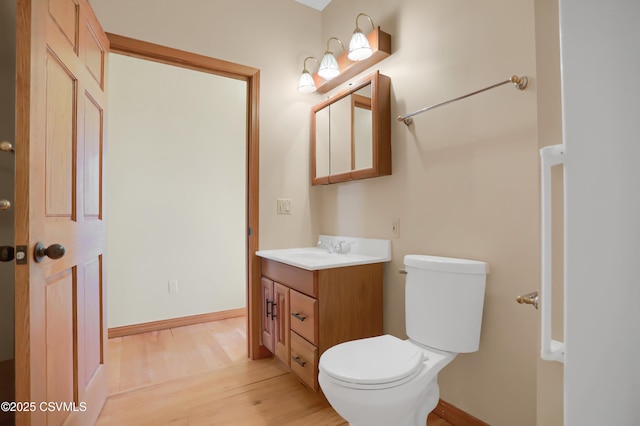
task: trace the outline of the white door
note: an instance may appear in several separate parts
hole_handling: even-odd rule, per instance
[[[640,425],[640,369],[637,362],[640,349],[640,278],[638,266],[640,255],[640,51],[640,2],[633,0],[560,0],[560,12],[564,143],[566,147],[565,161],[566,197],[566,260],[567,298],[565,338],[566,348],[564,380],[565,392],[565,426],[600,425]]]

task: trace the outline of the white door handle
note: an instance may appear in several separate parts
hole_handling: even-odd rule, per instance
[[[551,167],[564,163],[564,145],[560,144],[545,147],[540,150],[541,163],[541,280],[540,296],[541,326],[541,358],[545,360],[556,361],[564,363],[565,343],[551,339],[552,306],[551,300],[552,282],[551,223]]]

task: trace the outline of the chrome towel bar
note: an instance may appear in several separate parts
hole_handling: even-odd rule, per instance
[[[413,120],[411,117],[422,113],[457,101],[483,92],[503,85],[509,83],[513,83],[516,88],[523,91],[527,86],[528,82],[528,77],[519,77],[514,75],[509,79],[501,82],[481,89],[443,102],[423,108],[408,114],[404,115],[398,117],[398,121],[403,121],[407,126],[412,124]]]

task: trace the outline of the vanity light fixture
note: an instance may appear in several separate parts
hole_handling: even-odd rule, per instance
[[[306,57],[303,64],[303,70],[301,75],[300,75],[298,87],[298,92],[307,94],[308,93],[314,93],[317,89],[313,78],[307,69],[306,64],[308,59],[312,59],[319,63],[316,57]]]
[[[318,75],[327,81],[332,79],[340,74],[340,69],[337,60],[332,51],[330,51],[330,42],[333,40],[337,40],[344,52],[344,46],[342,42],[336,37],[331,37],[327,42],[327,49],[324,54],[318,71]]]
[[[352,35],[349,45],[349,51],[348,58],[353,61],[360,61],[369,58],[373,54],[373,50],[370,45],[366,36],[358,26],[358,19],[362,16],[366,17],[369,21],[374,31],[376,29],[371,18],[364,13],[359,13],[356,18],[356,27]]]
[[[391,55],[391,36],[383,31],[379,27],[375,27],[371,18],[366,13],[359,13],[356,18],[356,27],[348,51],[338,38],[332,36],[327,42],[327,47],[321,62],[313,57],[306,57],[303,71],[299,81],[298,89],[299,93],[310,93],[317,92],[323,94],[337,87]],[[358,26],[359,17],[366,17],[374,29],[366,36]],[[307,59],[314,59],[318,64],[318,71],[310,76],[306,66]],[[330,44],[335,38],[339,43],[344,51],[336,57],[330,49]]]

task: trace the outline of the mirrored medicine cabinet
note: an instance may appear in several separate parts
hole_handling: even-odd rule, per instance
[[[376,72],[313,107],[311,111],[311,157],[312,185],[328,184],[387,175],[391,175],[390,81],[389,77]]]

